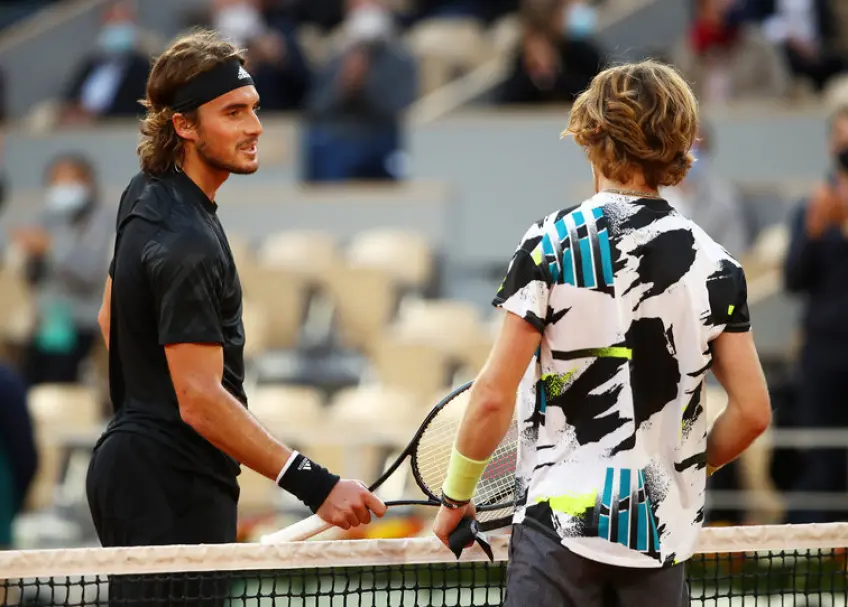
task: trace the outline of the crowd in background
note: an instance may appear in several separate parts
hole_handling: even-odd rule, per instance
[[[404,112],[432,87],[433,67],[410,35],[427,22],[475,23],[486,33],[514,18],[518,24],[505,79],[491,94],[492,103],[514,105],[570,102],[610,58],[595,37],[604,3],[581,0],[412,0],[395,5],[389,0],[213,0],[193,4],[184,24],[214,27],[243,46],[265,111],[298,112],[304,121],[302,178],[310,182],[404,179]],[[37,464],[25,402],[26,389],[40,383],[75,383],[97,337],[96,319],[111,241],[112,215],[100,204],[96,171],[81,154],[57,156],[44,175],[44,213],[39,225],[0,234],[0,242],[13,242],[25,255],[26,276],[37,297],[38,320],[19,374],[0,364],[0,494],[14,497],[0,501],[0,547],[9,542],[8,523],[20,506]],[[692,23],[670,55],[705,101],[725,101],[748,94],[769,98],[786,94],[799,85],[817,95],[848,69],[848,2],[825,0],[694,0]],[[804,343],[798,375],[794,425],[848,428],[842,399],[848,390],[841,351],[848,334],[848,285],[848,113],[842,111],[831,122],[831,167],[822,167],[823,184],[807,201],[802,201],[790,225],[791,244],[785,267],[786,289],[808,298]],[[110,118],[139,116],[150,57],[131,2],[119,1],[106,8],[97,40],[66,84],[58,115],[59,126],[79,126]],[[693,152],[698,162],[682,184],[666,191],[667,199],[737,257],[753,245],[736,186],[718,175],[711,160],[719,153],[706,123]],[[847,476],[845,451],[812,450],[804,456],[805,471],[794,490],[845,492]],[[790,522],[844,520],[848,513],[796,512]],[[460,72],[474,61],[441,58],[450,70]],[[466,44],[449,28],[447,36],[472,54],[476,43]]]
[[[675,61],[688,73],[701,97],[708,101],[723,101],[744,95],[768,97],[785,95],[800,86],[820,94],[835,76],[845,73],[848,63],[848,3],[831,0],[695,0],[692,27],[675,55]]]

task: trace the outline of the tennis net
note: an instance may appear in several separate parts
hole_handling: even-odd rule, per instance
[[[501,605],[504,597],[508,535],[491,535],[496,560],[491,564],[478,547],[465,551],[459,561],[433,538],[315,542],[270,545],[250,544],[0,552],[0,605],[60,605],[65,606],[112,605],[264,605],[310,607],[467,606],[483,607]],[[697,556],[686,566],[693,606],[848,606],[846,559],[848,523],[814,525],[708,528],[702,532]]]

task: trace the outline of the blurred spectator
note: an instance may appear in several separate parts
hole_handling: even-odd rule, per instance
[[[676,187],[663,189],[663,195],[678,211],[701,227],[711,237],[736,258],[746,252],[751,244],[745,214],[740,201],[740,195],[734,185],[717,173],[713,164],[714,151],[709,129],[702,125],[698,139],[692,150],[696,161],[684,180]]]
[[[489,23],[505,15],[518,9],[519,0],[418,0],[412,3],[412,9],[404,20],[405,24],[410,24],[427,19],[438,19],[460,17],[470,17],[485,23]]]
[[[740,13],[745,1],[735,0],[697,0],[695,14],[690,33],[692,48],[697,55],[702,56],[715,51],[725,52],[732,48],[738,41],[740,28]]]
[[[592,40],[596,25],[595,9],[584,0],[523,0],[521,13],[524,29],[523,41],[515,59],[509,75],[504,83],[498,96],[501,103],[508,104],[570,102],[589,85],[592,79],[603,67],[605,60]]]
[[[298,43],[295,31],[284,21],[278,21],[271,25],[265,17],[260,0],[214,0],[210,25],[224,36],[231,39],[238,45],[247,49],[247,67],[253,78],[264,110],[287,111],[299,109],[308,90],[310,73],[307,63]]]
[[[817,92],[822,91],[831,78],[845,71],[848,67],[848,61],[836,50],[839,34],[835,26],[836,20],[827,0],[765,0],[773,6],[772,11],[763,23],[766,37],[782,48],[792,73],[810,81]]]
[[[796,424],[802,427],[848,429],[848,407],[844,404],[848,390],[848,356],[845,352],[845,344],[848,339],[848,230],[848,106],[841,106],[832,116],[830,138],[831,172],[825,181],[795,213],[791,225],[791,242],[785,263],[785,284],[788,291],[806,296],[803,324],[803,344],[799,362],[799,398],[794,415]],[[803,473],[797,480],[794,490],[814,492],[845,492],[848,473],[845,450],[809,449],[803,453]],[[824,522],[848,520],[848,512],[795,511],[790,516],[790,523]]]
[[[146,81],[150,66],[148,56],[139,50],[139,29],[135,21],[135,13],[130,2],[124,1],[115,3],[106,8],[101,28],[96,41],[97,49],[86,59],[73,77],[66,95],[60,118],[62,124],[88,123],[99,118],[128,117],[140,115],[143,109],[139,102],[145,95]]]
[[[306,162],[305,178],[309,181],[368,180],[393,180],[402,178],[401,158],[403,153],[402,119],[404,112],[417,97],[417,64],[403,43],[395,34],[392,17],[382,0],[347,0],[343,48],[316,75],[306,105],[307,126],[305,130]]]
[[[270,18],[284,18],[291,23],[302,24],[309,24],[314,26],[324,33],[332,31],[344,21],[345,7],[345,0],[265,0],[265,14]]]
[[[24,384],[11,367],[0,361],[0,550],[10,548],[12,544],[12,525],[15,517],[21,510],[29,488],[37,470],[37,455],[33,429],[27,405],[26,392]]]
[[[673,51],[673,61],[692,84],[697,95],[706,103],[724,102],[750,94],[760,97],[775,97],[784,95],[788,89],[788,73],[782,55],[763,35],[760,23],[770,11],[764,4],[772,0],[695,0],[693,20],[685,38],[678,43]]]
[[[80,363],[86,359],[99,332],[97,320],[109,258],[109,250],[114,229],[112,212],[99,202],[94,170],[87,159],[75,155],[61,155],[53,160],[46,173],[46,209],[39,227],[18,230],[12,237],[26,256],[28,277],[35,291],[38,308],[37,322],[28,351],[25,366],[25,377],[29,385],[49,382],[72,383],[80,380]]]

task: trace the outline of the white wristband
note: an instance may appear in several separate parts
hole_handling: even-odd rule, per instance
[[[284,475],[299,454],[297,451],[293,451],[285,464],[279,473],[276,479],[276,484],[279,486],[281,480]]]

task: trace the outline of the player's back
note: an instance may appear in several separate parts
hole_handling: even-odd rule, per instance
[[[526,386],[519,398],[519,419],[524,431],[519,456],[519,484],[523,505],[518,518],[554,531],[572,551],[623,566],[656,566],[684,557],[693,546],[703,515],[706,420],[703,414],[702,385],[710,363],[709,342],[732,322],[747,322],[747,310],[736,312],[734,305],[744,301],[744,278],[737,263],[699,228],[658,198],[637,198],[602,192],[573,209],[552,214],[529,230],[523,245],[536,269],[527,264],[526,279],[513,267],[503,290],[504,307],[538,324],[544,335],[532,377],[534,390]],[[533,293],[545,281],[546,298]],[[544,299],[547,308],[533,310]]]

